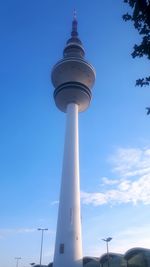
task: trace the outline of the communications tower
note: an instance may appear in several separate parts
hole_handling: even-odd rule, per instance
[[[84,59],[85,53],[84,48],[78,36],[76,15],[74,14],[72,25],[71,37],[67,42],[63,52],[63,58],[54,65],[51,76],[53,87],[54,85],[54,98],[56,106],[62,111],[66,113],[66,129],[64,151],[62,174],[61,186],[56,236],[53,267],[82,267],[83,263],[82,262],[83,257],[82,252],[81,216],[80,209],[80,189],[79,166],[78,118],[78,113],[87,109],[90,103],[92,94],[91,90],[95,80],[95,71],[92,65]]]

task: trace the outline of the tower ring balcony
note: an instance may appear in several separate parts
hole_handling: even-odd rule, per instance
[[[70,103],[74,103],[78,104],[78,111],[81,112],[88,108],[88,107],[90,103],[92,94],[90,89],[84,85],[78,82],[68,82],[66,83],[65,83],[56,88],[54,92],[54,97],[56,105],[61,111],[66,112],[67,105]]]

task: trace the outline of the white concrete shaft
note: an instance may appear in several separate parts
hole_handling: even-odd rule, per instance
[[[61,187],[59,207],[56,238],[54,258],[53,267],[82,267],[82,248],[81,225],[80,200],[80,190],[79,167],[79,153],[78,130],[78,104],[72,103],[67,105],[67,120],[65,141],[64,154],[62,176]]]

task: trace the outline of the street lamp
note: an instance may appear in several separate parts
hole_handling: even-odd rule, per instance
[[[21,257],[15,257],[16,261],[16,267],[18,267],[19,263],[19,259],[20,261]]]
[[[108,267],[109,267],[109,251],[108,244],[112,239],[112,237],[109,237],[105,239],[101,239],[106,242],[107,251],[107,255]]]
[[[41,240],[41,245],[40,258],[40,267],[41,267],[42,257],[43,243],[43,237],[44,231],[47,231],[49,229],[47,228],[39,228],[36,230],[41,231],[42,231]]]

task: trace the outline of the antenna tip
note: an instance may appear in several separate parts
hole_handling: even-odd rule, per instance
[[[75,8],[74,7],[73,16],[74,20],[78,19],[77,18],[77,13]]]

